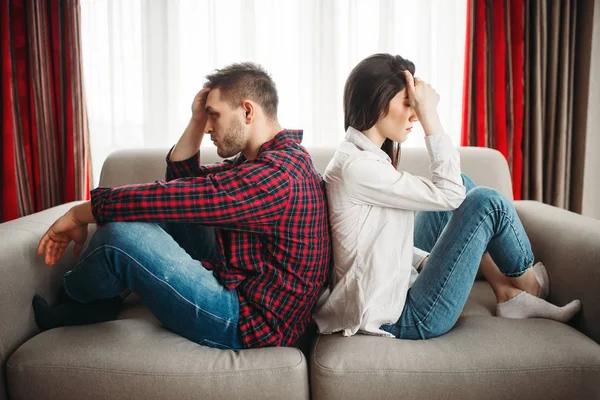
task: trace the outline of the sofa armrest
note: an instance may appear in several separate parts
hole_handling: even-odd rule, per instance
[[[549,300],[554,304],[563,305],[574,299],[580,299],[582,303],[582,312],[575,317],[572,322],[573,326],[600,344],[600,303],[597,296],[600,291],[600,221],[536,201],[516,201],[515,206],[531,242],[535,257],[544,263],[547,268],[551,285]]]
[[[72,202],[21,218],[0,224],[0,308],[2,317],[0,321],[0,370],[2,378],[0,382],[0,399],[4,398],[6,387],[4,376],[5,363],[11,354],[24,342],[39,332],[34,320],[33,310],[31,304],[34,294],[38,294],[50,301],[54,301],[64,273],[74,265],[75,260],[72,254],[72,245],[67,251],[61,260],[52,267],[45,265],[42,256],[37,256],[36,252],[39,241],[50,225],[68,210],[80,202]],[[94,224],[90,230],[89,238],[95,229]]]

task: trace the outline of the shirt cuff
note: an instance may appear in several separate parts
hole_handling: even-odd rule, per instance
[[[167,181],[184,177],[190,177],[195,176],[199,167],[200,161],[200,150],[193,155],[187,159],[179,161],[171,161],[171,156],[175,146],[173,146],[169,151],[166,157],[167,167],[166,177],[165,177]]]
[[[413,259],[412,266],[416,269],[417,269],[419,265],[429,254],[429,253],[416,247],[414,247],[413,255]]]
[[[100,226],[110,221],[106,218],[103,211],[104,209],[104,205],[109,201],[108,197],[110,196],[111,188],[102,187],[98,187],[90,191],[91,199],[92,213],[97,224]]]

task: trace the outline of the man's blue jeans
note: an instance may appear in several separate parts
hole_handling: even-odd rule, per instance
[[[65,274],[64,285],[67,294],[79,302],[89,302],[96,299],[115,297],[127,289],[137,294],[165,327],[197,343],[215,348],[234,349],[243,348],[238,325],[239,303],[237,292],[223,287],[211,272],[202,266],[198,259],[209,258],[215,251],[213,229],[201,225],[185,224],[163,224],[132,222],[108,223],[98,229],[74,269]]]
[[[454,326],[462,311],[472,288],[482,256],[487,251],[504,275],[511,277],[521,276],[532,264],[534,258],[529,241],[512,203],[496,190],[485,187],[477,187],[469,177],[463,174],[463,181],[467,190],[466,198],[457,210],[445,212],[418,212],[415,218],[415,229],[414,238],[415,246],[430,253],[425,266],[417,279],[409,290],[403,311],[397,323],[382,325],[382,329],[402,339],[425,339],[439,336],[447,332]]]

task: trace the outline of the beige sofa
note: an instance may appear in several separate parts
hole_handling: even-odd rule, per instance
[[[0,382],[0,399],[98,399],[119,398],[152,399],[218,399],[235,398],[258,399],[446,399],[600,399],[600,222],[536,202],[522,201],[515,204],[531,239],[536,256],[546,264],[551,280],[551,301],[561,305],[574,298],[582,299],[583,310],[570,325],[540,319],[522,320],[501,319],[494,316],[495,304],[493,293],[486,282],[477,282],[457,326],[449,333],[433,340],[413,341],[364,336],[345,338],[338,335],[306,337],[302,347],[254,349],[235,352],[202,347],[164,329],[140,302],[131,297],[118,320],[95,325],[61,328],[40,333],[34,322],[30,299],[37,293],[51,300],[57,292],[62,274],[73,266],[74,259],[69,255],[53,268],[46,267],[35,253],[38,241],[49,225],[75,203],[64,205],[0,225],[0,311],[0,367],[4,378]],[[166,149],[116,152],[109,157],[102,170],[101,185],[109,186],[152,181],[164,175]],[[462,168],[477,184],[495,187],[512,199],[511,186],[507,164],[499,153],[489,149],[461,148]],[[427,175],[428,159],[424,149],[403,149],[402,167],[416,174]],[[311,149],[317,169],[323,171],[332,154],[329,149]],[[203,162],[215,162],[216,156],[211,149],[203,150]]]

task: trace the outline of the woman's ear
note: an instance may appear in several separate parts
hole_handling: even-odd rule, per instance
[[[252,101],[248,100],[245,100],[242,105],[243,113],[244,111],[244,116],[246,123],[251,123],[254,119],[256,115],[256,109],[255,105]]]

